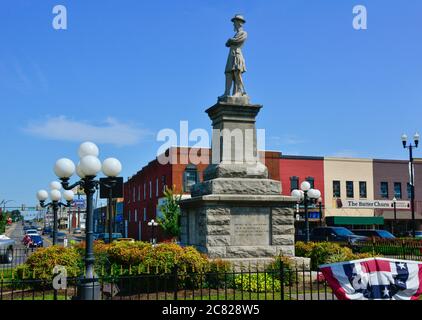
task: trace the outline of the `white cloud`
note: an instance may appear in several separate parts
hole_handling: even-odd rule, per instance
[[[25,132],[38,137],[50,140],[80,142],[88,140],[98,143],[107,144],[111,144],[119,146],[135,145],[148,136],[153,135],[146,129],[141,129],[129,124],[120,122],[113,118],[107,118],[103,124],[92,124],[85,121],[78,121],[69,119],[65,116],[47,118],[45,121],[29,123],[24,129]]]

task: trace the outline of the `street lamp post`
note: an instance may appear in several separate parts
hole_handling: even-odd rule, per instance
[[[392,225],[391,232],[394,236],[394,228],[397,223],[397,202],[396,204],[397,200],[395,196],[392,201],[393,203],[394,220]]]
[[[94,143],[86,142],[80,145],[78,152],[80,159],[80,163],[76,166],[71,160],[64,158],[58,160],[55,165],[54,170],[55,174],[59,177],[65,190],[71,190],[77,187],[82,187],[86,196],[86,232],[85,267],[85,276],[80,281],[78,285],[78,298],[81,300],[100,300],[100,285],[94,271],[94,265],[95,259],[93,249],[94,238],[93,233],[93,201],[94,194],[101,183],[100,180],[96,180],[96,176],[102,171],[107,176],[111,178],[115,178],[120,174],[122,167],[119,160],[112,158],[106,159],[103,163],[98,159],[99,151],[98,147]],[[69,179],[76,172],[80,180],[70,186]]]
[[[51,190],[50,195],[51,202],[47,204],[44,203],[48,199],[49,195],[46,190],[39,190],[37,193],[37,198],[39,201],[41,207],[44,208],[50,207],[53,211],[53,245],[57,245],[58,218],[57,214],[60,207],[70,207],[74,197],[74,193],[70,190],[66,190],[63,192],[63,196],[67,202],[66,204],[61,202],[60,201],[62,197],[60,190],[62,186],[59,182],[53,181],[50,185]]]
[[[303,201],[305,213],[305,241],[306,243],[310,241],[309,219],[308,214],[308,204],[309,200],[313,201],[321,197],[321,193],[320,191],[316,189],[312,189],[310,183],[307,181],[303,181],[305,182],[302,182],[300,187],[301,191],[296,189],[292,191],[291,196],[297,199],[298,203],[299,202]]]
[[[319,197],[317,201],[319,209],[319,216],[320,222],[320,226],[322,226],[322,200],[323,202],[322,197]]]
[[[411,193],[411,205],[412,225],[412,235],[415,239],[416,235],[416,230],[415,209],[415,193],[414,180],[413,159],[413,149],[418,147],[420,136],[417,132],[414,136],[414,144],[411,143],[407,144],[407,135],[405,134],[402,135],[402,143],[404,148],[409,150],[410,183]]]
[[[155,238],[155,236],[154,231],[156,226],[157,228],[158,224],[153,218],[149,223],[148,221],[148,226],[151,227],[152,233],[150,242],[154,245],[156,243]]]

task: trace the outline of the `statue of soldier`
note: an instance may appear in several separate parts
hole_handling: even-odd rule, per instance
[[[229,47],[230,49],[225,70],[226,81],[225,90],[224,94],[218,98],[223,99],[230,96],[230,91],[233,84],[233,97],[239,97],[246,96],[246,94],[242,78],[242,73],[246,72],[246,67],[244,58],[241,49],[247,38],[247,32],[243,30],[243,24],[246,22],[243,16],[239,15],[234,15],[236,16],[230,20],[233,22],[236,33],[234,37],[229,39],[226,43],[226,47]]]

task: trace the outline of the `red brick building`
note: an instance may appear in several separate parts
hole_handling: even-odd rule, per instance
[[[290,195],[293,189],[300,189],[300,184],[304,181],[310,182],[312,188],[318,189],[321,193],[322,202],[321,207],[318,205],[311,205],[309,211],[311,224],[318,225],[324,217],[324,211],[323,209],[325,201],[324,188],[324,157],[296,156],[292,156],[282,155],[279,161],[280,180],[282,184],[282,195]],[[300,220],[296,220],[296,230],[302,230],[304,222],[304,209],[302,206],[298,206],[296,212],[299,216]]]
[[[163,196],[164,186],[173,186],[176,193],[189,194],[189,189],[192,184],[203,181],[203,172],[209,164],[205,163],[200,163],[196,165],[188,162],[189,154],[194,154],[209,160],[210,154],[210,149],[204,148],[198,149],[178,147],[169,149],[165,153],[149,163],[134,175],[128,179],[124,186],[124,204],[125,236],[140,240],[149,240],[151,236],[151,231],[147,224],[152,219],[156,219],[158,202]],[[280,152],[267,151],[265,154],[265,163],[268,168],[270,179],[279,180],[280,174],[279,167]],[[158,231],[158,242],[164,239],[162,232]],[[166,157],[169,163],[163,164]]]

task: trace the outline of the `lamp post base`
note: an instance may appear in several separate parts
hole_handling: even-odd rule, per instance
[[[81,279],[78,285],[77,292],[77,296],[78,300],[101,300],[101,287],[99,282],[95,279]]]

